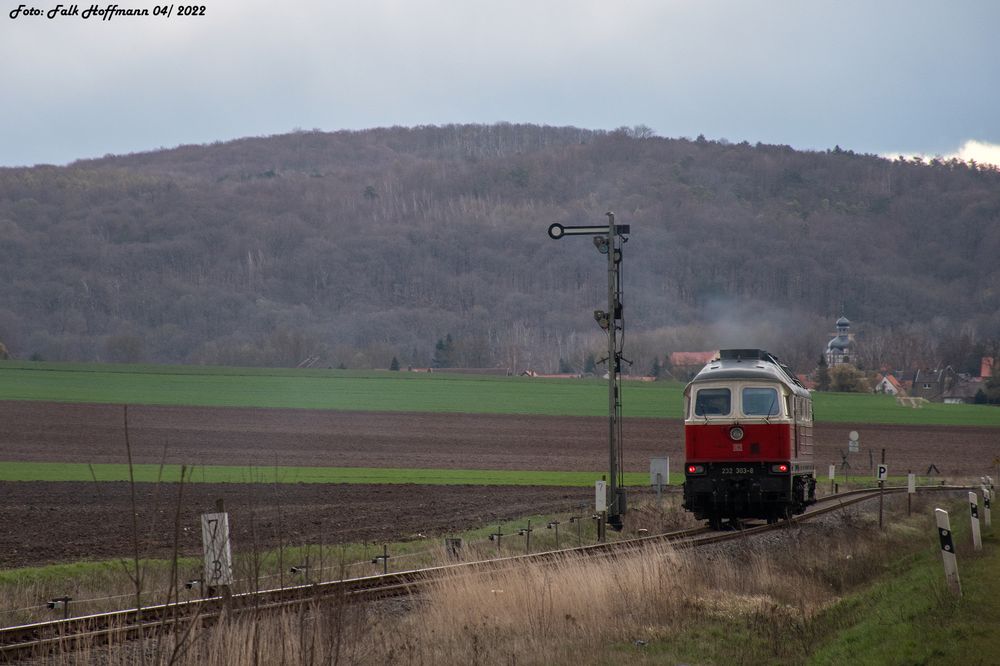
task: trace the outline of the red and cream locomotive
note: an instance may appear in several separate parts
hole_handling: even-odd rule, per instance
[[[684,507],[700,519],[708,519],[710,526],[718,530],[724,519],[736,524],[743,518],[764,519],[770,523],[803,512],[815,499],[815,470],[813,461],[812,402],[810,394],[787,368],[773,355],[759,349],[729,349],[720,351],[718,358],[708,363],[687,386],[684,391],[685,457]]]

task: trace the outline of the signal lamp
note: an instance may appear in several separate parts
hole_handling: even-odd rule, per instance
[[[691,475],[704,474],[705,472],[705,467],[702,465],[697,465],[693,464],[687,466],[687,473]]]
[[[789,470],[789,465],[784,463],[779,464],[771,465],[771,471],[775,473],[787,473]]]

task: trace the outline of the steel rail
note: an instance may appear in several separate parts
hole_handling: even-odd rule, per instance
[[[725,532],[712,531],[704,527],[551,551],[439,566],[385,574],[234,594],[227,599],[220,596],[162,604],[0,628],[0,662],[8,663],[32,656],[73,651],[89,645],[102,645],[115,640],[132,640],[159,635],[194,622],[208,627],[227,614],[268,613],[330,599],[353,603],[413,594],[448,577],[493,574],[526,564],[559,562],[572,557],[611,557],[634,551],[655,543],[668,543],[675,548],[691,548],[740,539],[787,526],[878,497],[879,489],[860,489],[823,497],[804,514],[776,524],[748,526]],[[962,491],[971,486],[921,486],[918,491]],[[905,485],[884,488],[886,494],[906,492]]]

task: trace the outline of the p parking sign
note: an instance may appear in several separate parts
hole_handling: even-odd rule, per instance
[[[879,464],[877,467],[877,481],[886,481],[888,474],[887,464]]]

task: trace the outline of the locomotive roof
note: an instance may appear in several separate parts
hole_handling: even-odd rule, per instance
[[[773,355],[763,350],[755,349],[729,349],[720,351],[718,358],[709,362],[692,380],[692,384],[708,381],[736,379],[741,380],[762,380],[779,381],[798,395],[809,396],[809,393],[792,373],[788,367],[784,365]]]

